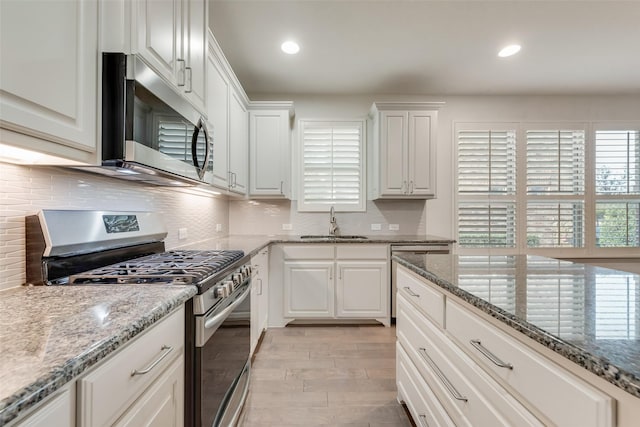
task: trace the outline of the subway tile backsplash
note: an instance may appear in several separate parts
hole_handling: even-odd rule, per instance
[[[168,233],[165,242],[168,249],[191,244],[203,240],[229,234],[228,200],[207,195],[193,194],[185,190],[177,190],[133,183],[69,169],[50,167],[32,167],[0,163],[0,290],[21,285],[25,282],[25,216],[35,214],[41,209],[79,209],[102,210],[153,211],[163,213]],[[188,238],[178,239],[179,228],[187,228]],[[216,232],[216,224],[222,224],[222,231]]]

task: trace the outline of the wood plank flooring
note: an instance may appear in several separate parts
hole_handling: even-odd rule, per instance
[[[412,424],[401,405],[396,401],[397,394],[395,382],[395,328],[376,326],[291,326],[286,328],[268,329],[253,363],[250,391],[245,406],[242,427],[330,426],[335,427],[411,427]]]

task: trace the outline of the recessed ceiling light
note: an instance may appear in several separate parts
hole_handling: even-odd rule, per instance
[[[299,52],[300,48],[298,44],[296,42],[292,41],[285,41],[281,46],[282,51],[286,53],[291,55],[296,54]]]
[[[513,55],[517,53],[521,50],[521,46],[516,44],[512,44],[514,45],[509,45],[500,50],[498,54],[499,57],[508,57]]]

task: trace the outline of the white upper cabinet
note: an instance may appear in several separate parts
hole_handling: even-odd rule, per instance
[[[369,177],[370,199],[414,198],[423,199],[436,197],[435,182],[435,155],[437,123],[437,111],[443,103],[401,103],[389,102],[387,103],[373,103],[370,113],[373,123],[373,134],[372,149],[369,154],[370,171]]]
[[[209,46],[206,64],[207,70],[207,94],[206,98],[208,120],[211,125],[214,142],[213,161],[213,185],[226,190],[231,194],[245,196],[248,191],[248,155],[249,133],[249,115],[247,107],[249,101],[213,35],[209,32]]]
[[[204,113],[205,105],[205,84],[206,24],[207,8],[205,0],[137,0],[134,14],[136,18],[132,23],[136,37],[134,53],[139,53],[151,67],[173,84],[195,107]]]
[[[0,142],[84,163],[96,164],[97,160],[98,52],[98,0],[73,1],[53,0],[34,3],[20,0],[1,0],[0,5],[0,50],[2,57],[0,61]]]
[[[249,128],[249,121],[248,112],[240,96],[235,91],[231,93],[230,102],[229,157],[229,163],[230,183],[229,187],[230,191],[244,195],[247,193],[248,185],[248,150]]]
[[[283,101],[285,102],[251,102],[249,115],[250,119],[249,137],[250,181],[249,195],[253,198],[290,198],[290,149],[290,136],[291,132],[290,121],[293,114],[293,102]]]

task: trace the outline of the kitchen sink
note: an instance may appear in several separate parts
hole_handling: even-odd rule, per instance
[[[367,236],[357,235],[339,235],[335,236],[329,235],[303,235],[300,239],[307,240],[363,240],[367,240],[368,238]]]

